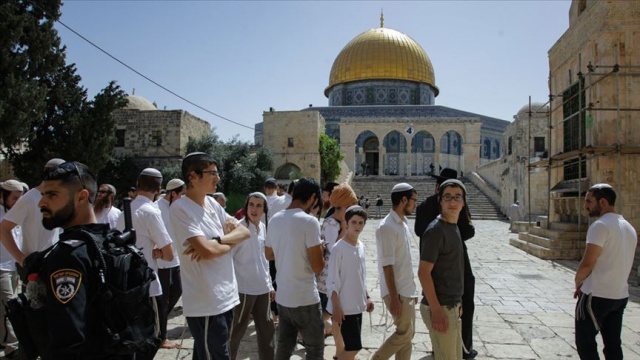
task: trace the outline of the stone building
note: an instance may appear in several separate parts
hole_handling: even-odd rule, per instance
[[[128,103],[125,108],[114,111],[112,116],[116,119],[116,144],[114,150],[114,156],[132,156],[137,163],[142,166],[152,166],[160,168],[167,166],[178,165],[185,152],[186,145],[190,138],[198,138],[210,132],[210,123],[195,116],[183,110],[158,110],[155,105],[144,98],[136,95],[128,95]]]
[[[546,166],[530,166],[548,158],[549,116],[549,103],[532,102],[521,107],[511,122],[506,128],[502,140],[505,145],[502,149],[501,157],[478,168],[477,173],[494,188],[499,191],[500,196],[495,196],[494,200],[498,203],[502,212],[506,214],[510,205],[517,200],[523,208],[523,212],[527,217],[530,213],[534,222],[537,215],[544,215],[548,214],[549,185],[548,172]]]
[[[640,184],[637,180],[640,173],[640,125],[637,119],[640,108],[640,8],[640,2],[596,1],[573,0],[570,11],[570,27],[549,51],[550,77],[551,92],[554,98],[551,104],[551,122],[553,126],[550,144],[550,166],[552,190],[552,206],[551,221],[578,221],[583,213],[581,203],[583,192],[592,184],[606,182],[614,186],[620,195],[617,210],[630,220],[635,227],[640,229]]]
[[[274,156],[275,174],[281,174],[281,169],[298,167],[305,176],[314,172],[312,165],[319,168],[319,162],[304,164],[294,163],[289,152],[280,151],[289,148],[287,141],[293,138],[296,151],[318,157],[318,138],[310,138],[302,142],[296,139],[307,126],[315,132],[317,126],[306,123],[310,118],[324,124],[321,130],[339,142],[348,170],[355,174],[411,176],[437,172],[440,167],[450,167],[462,172],[473,171],[478,166],[498,158],[502,150],[502,135],[509,122],[452,108],[435,105],[435,98],[439,93],[432,64],[423,48],[406,34],[385,27],[381,17],[381,26],[364,32],[357,36],[344,47],[335,60],[329,76],[329,86],[323,91],[329,101],[328,107],[311,107],[298,111],[276,111],[271,109],[263,114],[263,122],[255,126],[255,143],[269,148]]]
[[[549,50],[550,84],[552,97],[551,110],[550,168],[551,200],[550,222],[576,222],[585,224],[588,220],[582,208],[582,197],[589,186],[598,183],[609,183],[618,191],[616,210],[629,220],[636,229],[640,229],[640,161],[640,124],[638,117],[640,110],[640,1],[596,1],[574,0],[571,5],[569,16],[571,26]],[[640,261],[637,255],[635,269]]]

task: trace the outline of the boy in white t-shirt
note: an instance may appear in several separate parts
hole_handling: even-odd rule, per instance
[[[193,359],[199,360],[210,359],[230,359],[229,338],[233,316],[233,309],[239,302],[238,290],[231,252],[232,247],[250,237],[250,232],[245,226],[240,226],[237,220],[227,214],[215,200],[206,194],[214,192],[220,179],[216,161],[203,152],[188,154],[182,161],[182,176],[186,184],[186,195],[174,202],[170,208],[172,229],[180,259],[182,286],[183,312],[194,340],[194,348]]]
[[[366,287],[365,249],[362,242],[358,238],[363,229],[367,219],[367,213],[362,207],[355,205],[347,209],[344,217],[347,225],[346,235],[334,245],[330,261],[328,286],[331,296],[326,310],[331,313],[333,323],[339,326],[344,343],[344,351],[336,354],[338,360],[353,360],[362,347],[361,335],[362,315],[363,311],[372,312],[375,304],[370,300]]]

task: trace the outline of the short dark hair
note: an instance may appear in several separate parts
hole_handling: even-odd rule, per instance
[[[42,177],[43,181],[61,181],[63,185],[67,186],[72,185],[77,188],[83,188],[87,190],[89,194],[89,202],[94,203],[97,193],[98,188],[96,178],[86,165],[78,162],[65,162],[53,168],[47,168],[44,172]]]
[[[212,164],[218,165],[217,161],[205,153],[201,152],[194,152],[185,156],[182,161],[181,168],[182,177],[184,182],[188,184],[189,182],[189,175],[192,171],[201,176],[203,174],[202,171]]]
[[[321,198],[321,190],[320,186],[314,179],[310,178],[301,178],[296,181],[293,188],[292,199],[295,200],[299,200],[305,202],[309,200],[314,193],[317,198]]]
[[[155,192],[161,189],[162,182],[162,178],[155,177],[146,175],[139,175],[137,179],[137,186],[138,190],[144,191]]]
[[[607,201],[610,206],[614,206],[617,196],[615,191],[610,185],[606,184],[596,184],[587,191],[592,194],[596,199],[598,201],[603,198]]]
[[[366,224],[368,217],[367,213],[362,207],[358,206],[350,206],[345,213],[345,221],[347,222],[355,215],[357,215],[363,218]]]
[[[394,207],[398,205],[402,202],[402,198],[405,197],[409,200],[413,194],[417,194],[417,191],[414,189],[404,191],[400,192],[391,193],[391,199],[393,208]]]

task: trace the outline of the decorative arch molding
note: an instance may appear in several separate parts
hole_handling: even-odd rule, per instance
[[[289,162],[282,165],[276,170],[275,175],[275,179],[284,179],[293,180],[297,178],[301,173],[301,169],[298,165]]]

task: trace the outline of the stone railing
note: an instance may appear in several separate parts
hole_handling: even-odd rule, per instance
[[[465,173],[465,177],[474,184],[484,193],[489,197],[494,204],[501,204],[501,194],[497,190],[497,189],[483,179],[478,173],[474,172]]]
[[[584,224],[588,222],[588,218],[584,214],[582,210],[582,203],[583,199],[580,197],[556,197],[551,199],[553,207],[553,212],[560,221],[563,222],[577,223],[579,222]]]

